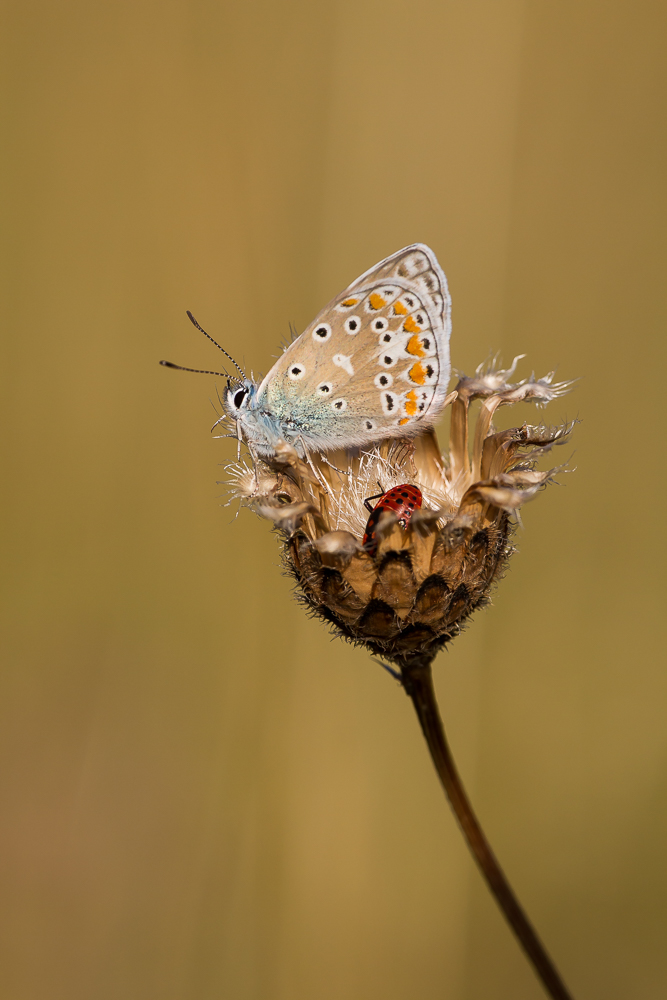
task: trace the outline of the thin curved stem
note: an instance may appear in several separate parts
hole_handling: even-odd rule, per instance
[[[419,661],[406,665],[402,671],[402,682],[413,703],[434,764],[442,785],[471,851],[492,893],[550,997],[554,1000],[573,1000],[563,981],[519,903],[488,842],[471,806],[454,763],[441,719],[434,690],[430,663]]]

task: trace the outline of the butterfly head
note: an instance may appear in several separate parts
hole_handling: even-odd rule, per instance
[[[257,390],[256,384],[251,379],[233,379],[229,378],[227,384],[227,388],[223,402],[224,408],[226,413],[231,419],[238,420],[243,413],[248,410],[256,394]]]

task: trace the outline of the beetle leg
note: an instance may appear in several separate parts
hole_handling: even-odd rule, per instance
[[[379,494],[369,497],[364,500],[364,505],[368,511],[372,513],[373,509],[370,505],[370,501],[375,500],[382,498],[385,495],[384,492]]]

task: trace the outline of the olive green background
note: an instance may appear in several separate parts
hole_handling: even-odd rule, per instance
[[[20,0],[4,7],[2,476],[3,482],[1,1000],[429,1000],[536,1000],[543,994],[480,881],[438,787],[410,706],[396,684],[366,654],[331,638],[294,603],[266,522],[221,505],[222,464],[236,456],[232,443],[209,438],[216,379],[159,369],[159,358],[215,369],[221,357],[187,322],[186,307],[254,373],[268,370],[291,321],[301,330],[327,300],[374,262],[417,239],[433,246],[448,276],[454,302],[453,364],[467,373],[492,353],[528,353],[521,372],[581,378],[573,394],[549,406],[547,420],[581,417],[571,446],[558,454],[577,468],[526,508],[513,565],[490,607],[435,665],[443,711],[465,780],[501,861],[577,998],[662,1000],[667,994],[667,681],[664,622],[665,154],[667,8],[650,1],[352,0],[273,2]]]

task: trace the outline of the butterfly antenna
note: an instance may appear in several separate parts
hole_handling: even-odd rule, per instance
[[[186,314],[195,327],[209,339],[232,363],[240,373],[244,380],[248,377],[231,355],[214,340],[201,326],[197,321],[191,312],[187,309]]]
[[[229,373],[195,369],[178,365],[174,363],[164,360],[160,360],[160,365],[174,369],[197,373],[219,376],[238,381],[235,376],[230,376]]]

